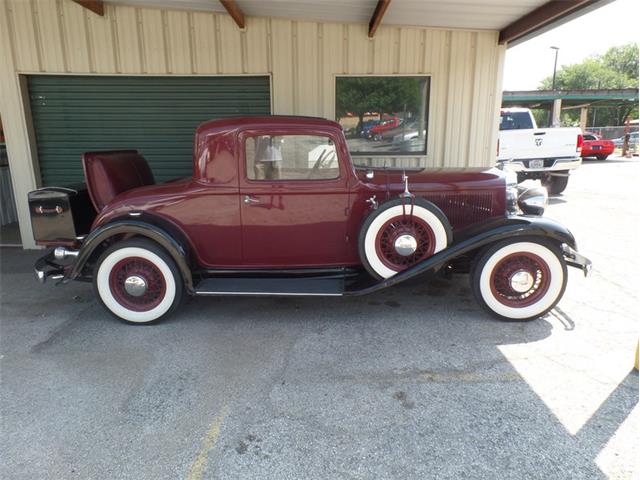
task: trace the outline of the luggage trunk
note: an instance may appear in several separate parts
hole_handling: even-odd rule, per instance
[[[46,187],[28,193],[28,199],[34,239],[38,245],[47,246],[71,245],[81,237],[89,233],[91,225],[96,215],[85,184],[74,188]]]

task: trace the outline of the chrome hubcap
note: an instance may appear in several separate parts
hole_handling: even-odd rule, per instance
[[[398,254],[404,256],[408,256],[414,253],[417,249],[417,240],[411,235],[406,234],[398,236],[394,243],[394,248]]]
[[[126,278],[124,284],[124,288],[126,292],[130,295],[134,297],[139,297],[145,294],[147,289],[147,285],[146,281],[142,277],[135,275]]]
[[[528,271],[524,270],[518,270],[511,275],[510,281],[510,285],[513,290],[518,293],[524,293],[530,291],[534,284],[534,278]]]

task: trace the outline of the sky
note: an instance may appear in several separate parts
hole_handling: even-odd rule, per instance
[[[580,62],[591,55],[605,53],[610,47],[640,41],[640,0],[616,0],[609,4],[530,40],[507,50],[505,62],[503,90],[532,90],[537,88],[541,80],[553,74],[554,57],[555,53],[551,46],[559,47],[558,58],[558,70],[561,66]]]

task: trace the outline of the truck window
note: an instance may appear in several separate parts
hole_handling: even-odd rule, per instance
[[[530,129],[534,128],[531,118],[528,112],[502,112],[501,117],[500,130],[509,130]]]
[[[329,137],[308,135],[294,135],[274,136],[263,135],[247,138],[245,142],[245,154],[247,178],[251,180],[325,180],[339,178],[339,163],[334,143]]]

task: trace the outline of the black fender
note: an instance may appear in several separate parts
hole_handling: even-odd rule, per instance
[[[116,235],[129,234],[138,235],[149,239],[157,243],[166,250],[176,263],[183,278],[185,287],[189,293],[194,293],[192,271],[190,267],[191,259],[191,251],[185,236],[180,232],[169,232],[173,229],[167,225],[161,226],[155,223],[168,223],[158,219],[134,219],[129,217],[114,220],[93,230],[84,240],[77,256],[71,268],[62,280],[62,284],[80,277],[83,269],[93,253],[103,242]]]
[[[565,227],[556,221],[547,218],[534,216],[508,216],[500,218],[457,232],[454,236],[454,241],[448,248],[437,253],[423,261],[387,279],[361,289],[345,292],[346,295],[364,295],[398,284],[428,271],[439,269],[452,260],[471,251],[481,248],[499,241],[521,237],[536,237],[557,243],[560,247],[564,244],[577,251],[577,245],[573,234]]]

